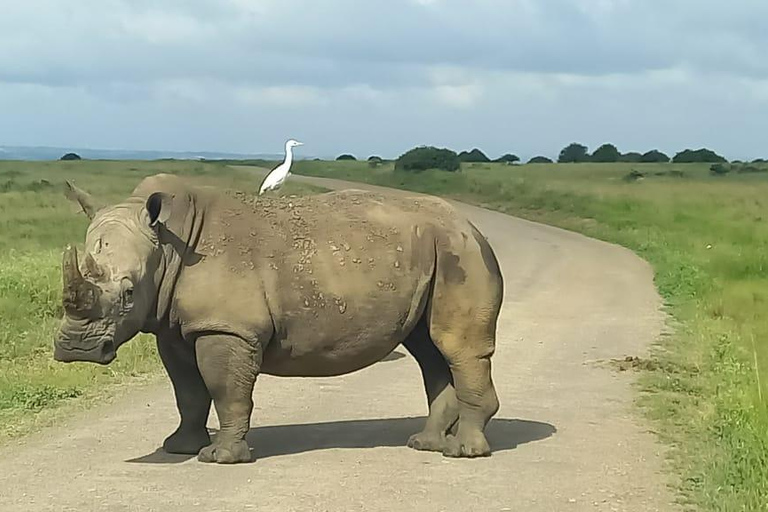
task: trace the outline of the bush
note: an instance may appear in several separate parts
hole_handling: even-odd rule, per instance
[[[356,159],[353,155],[349,154],[342,154],[335,159],[338,161],[356,161]]]
[[[708,149],[702,148],[703,149],[693,150],[687,149],[676,154],[672,161],[675,163],[727,163],[727,160],[723,157]]]
[[[576,143],[572,143],[561,150],[558,158],[558,162],[563,163],[572,163],[585,162],[589,161],[588,149],[586,146]]]
[[[670,161],[670,157],[662,152],[657,150],[651,150],[642,155],[640,162],[645,163],[667,163]]]
[[[61,157],[60,160],[65,161],[81,160],[81,158],[78,154],[74,153],[67,153]]]
[[[611,144],[604,144],[594,151],[594,152],[590,158],[591,162],[605,163],[609,163],[618,162],[621,154],[618,150],[615,145]]]
[[[459,171],[461,163],[457,154],[453,151],[448,149],[429,146],[422,146],[409,150],[398,158],[395,164],[395,171],[407,171],[418,172],[430,169],[438,169],[452,172]]]
[[[550,158],[543,156],[535,156],[528,161],[528,164],[549,164],[554,163]]]
[[[474,163],[487,163],[491,161],[480,149],[475,148],[468,152],[464,151],[459,153],[458,157],[461,162]]]
[[[515,163],[520,161],[520,158],[516,155],[508,153],[507,153],[495,160],[495,162],[504,163],[504,162],[509,163]]]
[[[731,170],[730,166],[721,163],[717,163],[710,166],[710,172],[714,175],[723,175],[728,174]]]
[[[637,152],[627,152],[629,153],[622,154],[620,158],[619,157],[619,162],[634,163],[640,163],[642,159],[642,155]]]
[[[637,181],[637,180],[645,178],[645,174],[637,170],[633,169],[626,175],[622,178],[626,181]]]
[[[374,168],[378,167],[379,166],[383,163],[383,159],[381,157],[377,156],[371,156],[367,159],[369,167]]]

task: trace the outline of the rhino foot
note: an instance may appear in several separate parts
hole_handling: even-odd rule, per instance
[[[485,436],[481,431],[477,431],[469,433],[460,432],[455,436],[447,436],[445,446],[442,452],[444,456],[455,458],[466,458],[485,457],[491,455],[490,447]]]
[[[168,453],[175,454],[195,455],[199,453],[202,448],[211,444],[210,437],[206,429],[189,430],[185,431],[180,428],[166,439],[163,444],[163,450]]]
[[[446,436],[439,433],[423,431],[422,432],[412,435],[407,442],[407,446],[418,451],[423,451],[442,452],[446,447]]]
[[[249,446],[245,440],[239,440],[231,442],[214,443],[201,449],[198,454],[198,461],[207,463],[230,464],[251,462],[251,454]]]

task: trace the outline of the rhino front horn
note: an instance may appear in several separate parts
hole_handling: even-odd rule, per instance
[[[74,318],[83,319],[88,317],[94,313],[97,305],[100,294],[100,289],[95,285],[84,278],[79,270],[77,252],[75,248],[68,246],[64,252],[62,265],[63,275],[63,302],[64,308],[68,315]]]

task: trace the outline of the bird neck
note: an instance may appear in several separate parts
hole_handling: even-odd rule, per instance
[[[293,157],[292,153],[292,149],[291,147],[286,145],[285,150],[285,156],[284,163],[289,165],[292,163]]]

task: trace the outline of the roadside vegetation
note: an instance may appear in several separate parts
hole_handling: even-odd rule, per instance
[[[82,245],[88,220],[63,194],[63,180],[73,180],[80,187],[107,201],[117,201],[127,196],[143,177],[162,172],[192,176],[204,184],[235,188],[251,193],[257,191],[260,180],[249,173],[232,170],[222,164],[174,161],[133,162],[76,161],[35,162],[1,161],[0,166],[0,442],[26,433],[50,422],[62,412],[61,405],[73,407],[86,406],[96,398],[114,393],[120,385],[145,379],[161,369],[152,336],[140,336],[121,347],[118,358],[108,368],[85,363],[62,364],[52,360],[52,338],[62,314],[61,297],[61,253],[67,244]],[[306,193],[317,189],[288,182],[279,192],[284,195]]]
[[[672,464],[680,474],[681,500],[708,511],[768,510],[768,314],[768,165],[762,162],[728,164],[709,150],[689,150],[676,154],[678,163],[658,151],[630,155],[631,163],[616,161],[627,158],[612,147],[599,147],[596,160],[610,163],[580,163],[587,151],[578,145],[564,149],[559,159],[576,163],[551,164],[541,157],[536,165],[512,165],[504,163],[462,163],[460,171],[423,170],[416,162],[406,166],[385,162],[375,168],[356,162],[299,161],[294,173],[370,183],[449,197],[536,221],[555,225],[630,248],[653,265],[657,287],[666,302],[674,333],[659,340],[651,361],[636,361],[641,391],[639,403],[663,440],[672,445]]]

